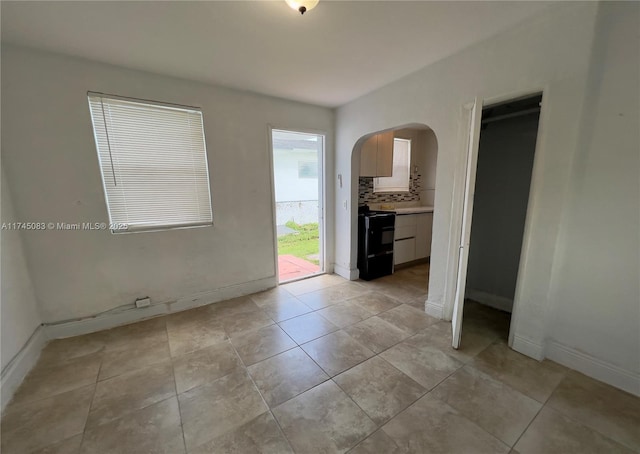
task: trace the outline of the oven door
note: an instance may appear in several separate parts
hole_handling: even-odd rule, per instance
[[[371,257],[393,253],[394,241],[394,234],[395,216],[391,215],[386,215],[378,216],[375,215],[367,217],[367,256]]]

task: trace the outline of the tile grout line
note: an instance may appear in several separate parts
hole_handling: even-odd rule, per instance
[[[356,447],[359,444],[363,442],[368,438],[379,430],[398,415],[408,408],[423,397],[431,391],[423,387],[426,391],[408,405],[381,424],[376,423],[368,413],[353,399],[351,395],[338,384],[334,379],[335,377],[356,367],[373,358],[379,357],[382,360],[393,367],[401,373],[415,382],[415,381],[391,364],[389,363],[377,354],[373,354],[375,355],[362,362],[342,372],[331,378],[331,379],[339,388],[344,394],[348,396],[353,403],[376,425],[376,429],[364,438],[353,445],[349,450],[350,451]]]
[[[131,411],[111,420],[106,422],[102,424],[97,425],[96,428],[119,420],[128,416],[130,416],[137,412],[144,410],[152,406],[166,401],[174,397],[175,397],[177,401],[177,390],[175,382],[175,375],[173,367],[173,361],[170,355],[169,361],[172,367],[172,374],[174,377],[174,385],[175,395],[160,400],[156,402],[151,403],[142,407]],[[133,371],[130,371],[96,382],[96,387],[92,399],[91,408],[93,405],[93,401],[97,392],[97,384],[116,377],[142,369],[153,367],[160,363],[160,362],[134,369]],[[84,437],[87,430],[85,421],[85,428],[82,435],[81,447],[84,442]],[[167,335],[167,344],[168,342],[168,335],[166,323],[165,319],[164,328],[165,332]],[[89,413],[87,416],[87,422],[88,420]],[[102,368],[102,362],[100,368]],[[182,426],[182,422],[180,425]],[[183,437],[184,440],[184,434]]]
[[[13,398],[7,405],[7,406],[2,414],[3,419],[6,414],[8,409],[10,414],[14,409],[9,407],[15,406],[19,408],[25,405],[33,404],[47,400],[68,393],[87,387],[91,385],[97,385],[100,381],[98,379],[99,373],[96,377],[96,381],[91,383],[87,383],[64,391],[48,395],[44,397],[39,397],[35,399],[22,402],[16,404]],[[77,359],[96,354],[95,352],[72,359]],[[22,385],[27,377],[25,377],[22,382],[18,388]],[[102,358],[101,363],[99,371],[102,365]]]
[[[172,371],[175,395],[160,400],[131,411],[104,423],[96,426],[96,428],[119,420],[128,416],[130,416],[138,412],[146,409],[152,406],[166,401],[174,397],[175,397],[177,402],[180,416],[180,425],[184,444],[184,434],[182,428],[182,419],[179,402],[177,398],[177,388],[175,378],[175,371],[173,367],[173,359],[170,354],[169,361],[172,367]],[[162,361],[134,369],[134,371],[155,366]],[[164,321],[164,330],[167,337],[167,344],[169,343],[166,319]],[[133,371],[129,371],[103,380],[104,381],[129,373],[133,372]],[[85,423],[85,429],[82,435],[81,447],[84,442],[84,438],[86,431],[86,421]],[[91,407],[93,406],[93,402],[97,389],[97,384],[101,382],[100,380],[96,384],[96,388],[92,400]],[[185,447],[185,454],[186,452],[186,445]],[[100,368],[102,368],[102,362]],[[89,416],[87,415],[87,421]]]
[[[302,345],[309,342],[313,341],[328,335],[339,331],[343,331],[347,336],[360,345],[362,345],[357,339],[353,339],[348,333],[346,333],[345,329],[356,324],[374,317],[391,310],[394,308],[392,308],[376,313],[372,313],[367,317],[356,322],[342,327],[336,325],[337,330],[323,335],[316,338],[300,344],[287,333],[274,318],[269,316],[266,311],[256,304],[262,313],[273,321],[275,326],[282,330],[297,346],[301,348],[301,349],[309,359],[321,369],[319,370],[324,370],[313,358],[309,357],[308,353],[302,349]],[[353,299],[368,293],[376,293],[391,299],[401,304],[411,305],[395,298],[389,296],[379,291],[374,289],[370,289],[359,283],[358,284],[364,289],[363,293],[347,298],[343,300],[337,301],[327,306],[317,309],[313,309],[297,297],[311,292],[307,292],[299,295],[292,295],[293,298],[304,305],[310,309],[309,313],[318,312],[325,309],[335,305],[347,303],[351,299]],[[133,412],[141,411],[151,406],[175,397],[178,403],[178,407],[180,416],[180,425],[182,429],[183,441],[184,446],[186,451],[186,443],[184,435],[182,416],[182,412],[180,407],[180,403],[178,398],[176,373],[174,365],[174,358],[169,350],[170,355],[168,359],[171,363],[172,369],[172,375],[174,387],[174,395],[165,399],[159,401],[137,409]],[[101,381],[99,379],[102,368],[104,364],[104,358],[101,358],[101,360],[97,375],[94,383],[93,384],[94,387],[91,401],[89,406],[89,410],[86,416],[83,430],[81,444],[84,440],[84,435],[86,431],[86,425],[94,403],[97,392],[97,386]],[[258,389],[253,378],[248,372],[248,368],[244,361],[240,356],[237,350],[231,341],[231,336],[230,338],[229,333],[226,329],[224,330],[228,337],[229,342],[244,368],[245,371],[251,380],[255,388]],[[108,377],[106,380],[113,378],[138,370],[154,366],[164,361],[165,360],[160,361],[145,365],[141,367],[137,367],[136,369],[121,373],[112,377]],[[361,364],[366,361],[380,355],[372,350],[373,355],[354,365],[339,373],[343,373]],[[334,378],[341,374],[336,374],[332,377],[327,373],[328,379],[311,388],[312,389],[329,380],[333,381],[335,385],[344,392],[350,397],[335,381]],[[167,320],[165,317],[164,322],[164,332],[167,339],[167,343],[169,343],[168,332]],[[275,416],[269,406],[267,404],[267,408],[278,424],[279,429],[282,431],[281,427]],[[321,290],[325,288],[329,288],[334,287],[341,284],[336,283],[331,285],[314,290],[312,292]],[[392,345],[396,345],[401,342],[419,333],[419,331],[404,339],[403,339]],[[119,418],[116,418],[111,421],[117,421],[117,420],[127,416],[128,415],[123,415]],[[331,323],[331,321],[322,316],[322,314],[317,314],[321,317]],[[260,393],[262,400],[266,404],[265,400],[261,393]],[[292,349],[288,349],[284,351],[277,354],[281,354]],[[276,354],[262,360],[261,361],[272,357],[278,355]],[[375,425],[377,426],[376,430],[378,430],[381,426]],[[382,351],[385,351],[393,346],[391,346]],[[200,348],[193,351],[201,350],[204,348]],[[307,391],[303,391],[304,392],[297,395],[302,394]],[[364,413],[366,415],[365,411],[361,409]],[[359,408],[356,402],[356,406]],[[285,321],[291,319],[286,319]],[[419,397],[417,400],[421,399]],[[285,435],[285,439],[287,438]],[[170,351],[170,345],[169,348]]]
[[[99,382],[100,373],[102,369],[104,358],[103,359],[104,354],[106,350],[107,342],[105,341],[103,348],[105,351],[100,351],[101,356],[100,357],[100,365],[98,369],[98,372],[96,376],[96,381],[94,385],[94,393],[93,391],[91,402],[89,406],[89,410],[87,413],[83,427],[82,435],[79,449],[81,449],[84,442],[85,436],[87,429],[87,425],[91,412],[97,391],[97,387]]]
[[[335,377],[344,373],[358,366],[371,359],[379,356],[379,354],[365,346],[356,339],[352,338],[344,329],[371,318],[394,309],[405,303],[400,302],[394,299],[400,303],[399,305],[369,316],[350,325],[343,327],[338,327],[338,330],[325,334],[317,338],[308,341],[302,344],[298,344],[298,347],[330,378],[280,403],[278,406],[283,404],[319,386],[327,381],[331,381],[362,411],[364,415],[376,425],[376,429],[372,432],[349,448],[350,451],[379,430],[386,424],[407,408],[409,407],[419,400],[431,391],[423,387],[426,391],[405,408],[395,414],[381,425],[378,425],[364,409],[353,399],[351,395],[347,392],[335,381]],[[316,362],[301,346],[340,331],[343,331],[352,340],[373,353],[373,355],[332,376],[332,375]],[[379,353],[381,353],[406,340],[418,334],[423,330],[419,330],[418,331],[401,340]],[[350,300],[346,299],[312,312],[316,312],[348,301]],[[404,373],[396,368],[381,357],[379,358],[389,364],[401,373],[406,376]],[[357,298],[360,294],[351,298],[349,299]],[[323,318],[331,323],[333,323],[320,315]],[[416,381],[407,376],[409,378],[415,382]],[[375,294],[379,292],[371,292]]]
[[[125,372],[102,380],[99,379],[104,362],[104,356],[106,352],[106,348],[107,342],[105,341],[101,350],[62,361],[62,365],[63,365],[74,360],[95,355],[99,355],[100,363],[96,377],[95,382],[77,387],[66,391],[30,401],[25,402],[25,404],[29,404],[42,401],[87,387],[92,386],[93,384],[94,389],[88,411],[83,426],[82,432],[58,441],[52,444],[64,441],[75,436],[82,435],[80,446],[84,441],[84,437],[87,430],[86,426],[91,412],[97,391],[98,384],[107,380],[132,372],[132,371]],[[153,363],[153,364],[140,367],[135,370],[143,369],[147,367],[151,367],[159,363]],[[134,411],[138,411],[144,409],[153,404],[151,404]],[[115,421],[126,416],[126,414],[112,420]],[[56,366],[48,366],[51,367],[58,367]],[[99,427],[101,424],[95,427]]]
[[[340,327],[334,324],[338,329],[302,343],[299,343],[288,334],[280,325],[280,323],[312,313],[317,312],[330,307],[348,302],[351,299],[356,298],[362,295],[356,295],[345,300],[337,301],[337,302],[319,309],[313,309],[301,301],[300,302],[312,310],[308,313],[297,315],[293,317],[279,321],[275,321],[275,319],[267,314],[266,311],[258,306],[260,311],[264,312],[266,316],[270,318],[274,323],[270,325],[241,333],[244,334],[271,326],[276,325],[285,332],[290,339],[299,346],[300,346],[325,336],[341,330],[344,331],[345,329],[363,321],[367,320],[373,317],[389,311],[395,308],[391,308],[381,312],[373,314],[368,317],[350,325],[346,325],[345,327]],[[170,347],[169,345],[169,357],[152,363],[137,367],[103,379],[100,379],[100,374],[104,361],[101,357],[101,362],[95,384],[108,380],[142,369],[154,366],[165,361],[173,361],[174,357],[190,354],[208,348],[208,347],[197,348],[197,349],[184,352],[179,355],[175,355],[171,354]],[[68,392],[81,388],[82,386],[59,393],[48,396],[26,402],[24,403],[31,403],[41,401]],[[97,352],[79,356],[68,360],[70,361],[98,354]],[[167,344],[169,344],[168,329],[166,319],[164,325],[165,334],[167,337]],[[334,323],[324,317],[320,314],[317,314],[328,322],[333,324]],[[231,337],[225,330],[225,334],[230,342]],[[399,305],[406,304],[399,301],[400,300],[394,300],[399,302]],[[105,352],[99,352],[103,356]],[[258,311],[249,311],[253,313]],[[57,366],[50,366],[52,367],[58,367]],[[163,316],[157,318],[163,318]],[[278,354],[270,356],[276,356]],[[136,324],[133,323],[129,325]],[[408,337],[414,336],[412,335]]]
[[[258,393],[271,416],[276,423],[280,432],[284,438],[292,452],[296,453],[295,452],[291,443],[281,426],[280,423],[273,412],[271,408],[266,401],[260,390],[256,384],[247,367],[242,358],[235,347],[230,340],[229,344],[230,343],[235,353],[239,359],[243,367],[246,374],[249,378],[254,388]]]
[[[562,378],[550,393],[542,404],[540,408],[536,414],[527,425],[513,445],[512,448],[513,450],[517,444],[537,418],[542,411],[547,405],[552,396],[557,389],[560,385],[562,381],[566,378],[567,371],[563,371]],[[571,418],[568,419],[575,422],[585,427],[588,427]],[[558,411],[559,414],[567,418],[569,417]],[[555,411],[551,405],[549,408]],[[609,437],[604,436],[608,439]],[[595,431],[599,433],[601,432]]]
[[[81,436],[80,448],[82,448],[82,444],[84,443],[85,436],[87,429],[87,425],[91,412],[97,391],[97,386],[99,382],[98,380],[102,366],[102,358],[99,366],[98,373],[96,376],[96,381],[94,384],[94,389],[88,411],[85,419]]]
[[[329,380],[333,382],[340,389],[371,421],[375,423],[364,409],[358,405],[348,393],[342,389],[338,383],[334,380],[337,376],[350,370],[360,365],[366,361],[379,355],[383,352],[389,349],[398,344],[416,336],[422,332],[430,327],[431,325],[417,331],[411,334],[407,337],[400,340],[386,349],[379,353],[374,352],[373,351],[374,355],[344,370],[339,373],[332,376],[325,371],[313,358],[309,357],[308,353],[302,348],[302,345],[316,340],[334,333],[339,331],[343,331],[347,328],[370,318],[389,311],[396,307],[377,313],[378,314],[372,314],[368,317],[353,324],[343,327],[338,327],[338,330],[327,333],[314,339],[308,341],[301,344],[294,339],[280,326],[279,322],[274,321],[278,327],[284,331],[309,358],[322,370],[329,376]],[[467,365],[467,363],[460,361],[455,358],[452,359],[455,359],[462,364],[457,368],[441,380],[430,389],[425,388],[425,392],[400,411],[395,414],[381,425],[376,424],[376,429],[354,445],[348,450],[351,450],[360,443],[368,438],[379,430],[390,421],[405,410],[410,407],[414,404],[432,391],[451,376]],[[278,405],[281,405],[309,391],[326,382],[326,380],[294,396]],[[347,300],[338,301],[332,304],[319,309],[312,310],[310,313],[317,312],[326,308],[334,306],[338,304],[342,304],[349,301],[349,299],[345,299]],[[482,430],[493,437],[502,442],[502,441],[491,434],[487,432],[482,427],[477,426]],[[407,304],[401,301],[390,298],[400,303],[399,305]],[[330,323],[333,323],[322,316],[322,314],[317,314]],[[360,342],[354,339],[354,341],[361,345],[363,345]],[[307,314],[299,314],[301,315],[291,318],[295,318]],[[394,369],[398,370],[396,367],[389,363]],[[445,352],[441,352],[450,357],[452,357]],[[486,349],[487,348],[494,343],[487,345]],[[402,371],[399,370],[399,372],[405,375]],[[346,331],[345,334],[350,335]],[[379,357],[383,360],[385,358]],[[389,362],[385,360],[386,364]],[[383,294],[381,295],[389,297]],[[268,409],[270,407],[267,405]],[[352,297],[356,298],[357,296]],[[476,426],[478,425],[474,423]],[[305,304],[304,302],[301,303]]]
[[[481,429],[513,450],[516,445],[545,406],[553,393],[553,390],[543,403],[521,392],[498,378],[483,371],[475,367],[471,363],[473,359],[494,345],[499,345],[498,339],[496,339],[483,349],[472,357],[469,362],[463,364],[463,365],[432,388],[429,392],[435,390],[439,385],[461,369],[468,367],[498,382],[511,390],[528,398],[542,405],[535,414],[513,444],[511,445],[489,432],[478,424],[461,414],[461,416],[469,420]],[[434,398],[448,405],[448,403],[440,399],[434,395]],[[554,387],[554,391],[559,386],[560,382]]]
[[[549,394],[536,413],[536,414],[527,425],[520,435],[514,443],[511,449],[513,449],[527,431],[531,425],[537,418],[538,416],[546,406],[551,397],[560,384],[564,379],[566,375],[566,372],[563,372],[563,377]],[[551,408],[553,407],[548,407]]]
[[[437,385],[430,389],[428,389],[417,382],[406,374],[384,359],[381,355],[379,354],[389,349],[386,349],[379,353],[375,353],[373,356],[362,362],[342,372],[336,376],[340,375],[356,367],[373,358],[378,357],[403,375],[407,377],[426,390],[418,397],[383,423],[379,425],[372,420],[370,415],[353,399],[349,393],[345,390],[335,381],[333,376],[331,379],[354,403],[368,417],[376,424],[376,429],[361,440],[360,440],[350,448],[348,452],[352,451],[356,447],[374,434],[379,431],[396,417],[432,391]],[[396,440],[391,439],[396,446],[397,446]],[[403,340],[408,340],[411,336]],[[404,341],[400,341],[399,343]]]
[[[186,439],[184,431],[183,412],[182,407],[180,403],[179,394],[177,388],[177,380],[174,361],[174,357],[171,352],[168,329],[168,325],[165,319],[165,330],[167,337],[167,342],[169,349],[170,363],[171,363],[173,379],[174,383],[175,396],[178,407],[178,412],[180,419],[180,430],[181,430],[184,452],[187,453]]]

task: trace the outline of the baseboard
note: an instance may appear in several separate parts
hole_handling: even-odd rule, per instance
[[[278,282],[276,276],[262,279],[225,287],[178,299],[176,302],[170,303],[170,313],[183,311],[196,307],[222,301],[263,291],[277,286]]]
[[[334,264],[333,269],[334,273],[346,279],[351,280],[357,280],[359,277],[359,269],[355,268],[351,269],[351,268],[344,267],[338,264]]]
[[[545,350],[547,358],[584,374],[598,380],[640,397],[640,374],[626,370],[617,366],[552,340],[547,341]]]
[[[131,305],[115,309],[108,312],[76,320],[45,324],[47,337],[53,339],[71,337],[99,331],[159,316],[183,311],[201,306],[255,293],[275,287],[277,283],[276,276],[266,278],[235,285],[220,288],[212,291],[199,293],[170,302],[157,303],[145,308],[138,309]]]
[[[436,318],[443,320],[445,319],[444,314],[444,307],[442,302],[427,299],[425,306],[425,312],[429,315]]]
[[[34,331],[28,340],[22,348],[11,360],[2,371],[0,381],[0,403],[1,407],[0,411],[4,411],[5,407],[10,401],[14,393],[27,374],[35,365],[38,360],[42,349],[48,341],[45,328],[40,324]]]
[[[414,260],[408,262],[404,262],[400,264],[394,264],[394,272],[409,268],[411,268],[418,265],[431,263],[430,262],[430,257],[425,257],[427,258],[422,258]]]
[[[511,313],[513,306],[513,300],[502,296],[496,295],[476,289],[467,288],[465,291],[465,298],[473,300],[499,310]]]
[[[545,357],[545,350],[544,346],[530,339],[514,335],[513,343],[511,346],[512,349],[520,353],[539,361],[543,360]]]

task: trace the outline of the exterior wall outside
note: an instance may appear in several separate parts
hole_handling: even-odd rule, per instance
[[[300,163],[314,165],[317,169],[318,161],[317,152],[302,151],[294,150],[282,150],[274,149],[275,198],[277,202],[282,202],[318,200],[318,178],[310,178],[300,177],[299,167]]]
[[[299,224],[314,223],[318,222],[318,193],[319,189],[318,178],[301,177],[300,165],[305,164],[311,167],[315,165],[316,170],[318,165],[318,155],[317,151],[297,150],[283,150],[277,148],[273,150],[274,156],[274,166],[276,209],[276,225],[283,225],[290,220]]]
[[[319,220],[318,200],[312,201],[303,201],[281,202],[276,202],[276,219],[277,225],[285,225],[287,222],[292,221],[298,224],[317,223]]]

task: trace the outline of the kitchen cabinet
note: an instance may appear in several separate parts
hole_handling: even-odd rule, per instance
[[[415,214],[396,215],[394,243],[394,264],[396,265],[409,262],[415,260],[422,259],[430,256],[431,248],[433,213],[421,213]]]
[[[392,131],[384,133],[378,134],[371,137],[363,143],[361,150],[360,176],[371,177],[392,176],[393,162],[393,141],[394,137]]]
[[[411,238],[406,238],[394,241],[394,263],[395,265],[408,262],[415,260],[415,237]]]

